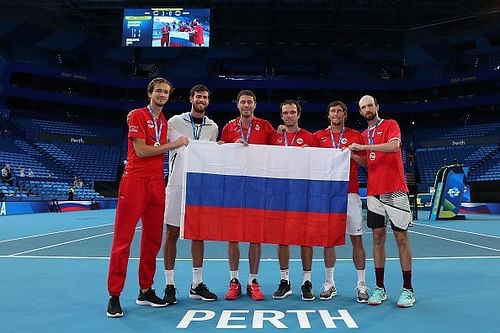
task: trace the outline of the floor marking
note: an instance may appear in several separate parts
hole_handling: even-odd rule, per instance
[[[101,227],[114,225],[114,223],[110,224],[105,224],[94,226],[80,228],[74,229],[70,229],[52,232],[46,233],[27,236],[17,238],[2,240],[0,240],[0,243],[2,243],[21,240],[40,237],[57,234],[70,232],[86,230]]]
[[[25,255],[0,255],[0,259],[13,259],[11,258],[20,259],[54,259],[77,260],[109,260],[109,256],[47,256]],[[462,260],[495,259],[500,259],[500,256],[459,256],[447,257],[417,257],[412,260]],[[227,262],[228,258],[205,258],[204,261],[221,262]],[[269,262],[278,262],[278,259],[270,258],[260,260],[262,263]],[[176,261],[186,262],[190,262],[192,258],[177,258]],[[341,261],[352,262],[352,259],[348,258],[338,258],[337,261]],[[399,261],[399,257],[389,257],[386,261]],[[323,262],[323,258],[314,258],[313,262]],[[301,262],[301,259],[290,259],[291,262]],[[130,257],[129,260],[139,260],[139,257]],[[248,262],[248,259],[242,258],[241,257],[240,262]],[[163,258],[158,258],[155,260],[163,262]],[[373,261],[373,258],[367,258],[366,261]]]
[[[479,236],[493,238],[500,239],[500,236],[480,233],[469,231],[457,229],[448,228],[430,225],[422,224],[415,224],[419,226],[424,226],[426,227],[439,229],[449,231],[458,232],[476,235]]]
[[[413,233],[423,235],[428,237],[435,238],[452,242],[456,243],[470,246],[493,251],[500,252],[500,249],[497,249],[471,243],[461,241],[453,239],[443,237],[430,234],[423,233],[414,231],[411,232]]]
[[[64,245],[80,242],[86,240],[97,238],[113,234],[115,232],[114,231],[90,236],[82,238],[80,238],[68,241],[54,244],[38,248],[22,251],[17,253],[11,254],[8,256],[12,257],[27,253],[34,252],[41,250],[52,248]],[[136,233],[140,228],[141,227],[136,227]]]

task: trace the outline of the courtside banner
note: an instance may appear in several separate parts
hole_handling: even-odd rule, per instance
[[[221,145],[211,142],[191,141],[188,147],[180,153],[185,154],[182,188],[181,236],[187,239],[237,241],[312,246],[329,246],[345,244],[345,238],[350,152],[336,149],[290,147],[257,145],[227,144]]]

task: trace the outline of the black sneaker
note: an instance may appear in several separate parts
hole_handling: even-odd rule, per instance
[[[145,292],[140,291],[139,295],[136,301],[136,304],[141,305],[148,305],[154,307],[164,307],[168,305],[166,301],[162,299],[157,296],[154,289],[150,288]]]
[[[217,295],[213,294],[215,293],[210,292],[206,285],[204,283],[200,283],[197,287],[193,289],[191,286],[189,293],[189,298],[207,301],[213,301],[217,300]]]
[[[106,316],[112,318],[118,318],[123,316],[123,312],[120,304],[119,297],[120,296],[111,296],[109,299]]]
[[[273,293],[272,297],[275,299],[283,299],[292,294],[291,286],[289,281],[282,279],[281,279],[277,290]]]
[[[175,304],[177,303],[176,298],[176,289],[174,285],[166,285],[166,287],[164,291],[164,295],[163,300],[167,302],[167,304]]]
[[[301,288],[302,292],[302,300],[307,301],[311,301],[315,299],[315,296],[312,289],[312,283],[309,281],[305,281]]]

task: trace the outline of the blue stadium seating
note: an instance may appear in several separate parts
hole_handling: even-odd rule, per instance
[[[470,146],[440,147],[424,148],[417,149],[416,156],[421,181],[430,184],[434,182],[435,175],[439,168],[446,164],[450,164],[455,160],[467,167],[473,167],[489,154],[493,152],[497,149],[498,145],[472,145]]]
[[[123,129],[118,127],[108,127],[103,125],[83,124],[51,120],[20,118],[13,117],[10,123],[13,129],[9,136],[0,136],[1,165],[10,164],[16,178],[14,186],[3,183],[0,189],[4,196],[22,200],[27,197],[35,197],[45,199],[66,199],[73,176],[77,175],[87,182],[91,183],[96,180],[105,181],[115,181],[117,168],[122,148],[122,145],[94,144],[82,144],[48,141],[50,139],[40,140],[39,133],[46,134],[49,139],[51,134],[101,139],[112,138],[120,142],[123,135]],[[76,188],[75,199],[89,199],[102,197],[90,187]],[[24,167],[26,177],[19,177],[20,166]],[[33,171],[35,177],[27,177],[28,169]],[[32,138],[34,134],[37,142]]]
[[[444,127],[424,129],[420,129],[415,131],[414,135],[416,143],[428,140],[437,140],[452,139],[461,140],[465,138],[482,137],[490,135],[497,135],[500,130],[500,123],[491,123],[489,124],[485,124],[469,125],[461,127],[456,127],[452,128],[448,127]]]
[[[120,155],[119,149],[113,146],[93,144],[94,145],[85,145],[65,143],[37,143],[35,144],[49,156],[66,167],[67,170],[71,170],[75,174],[85,179],[113,181],[116,177],[117,167]]]

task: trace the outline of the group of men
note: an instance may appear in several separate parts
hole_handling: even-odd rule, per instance
[[[359,112],[368,124],[368,129],[361,133],[345,127],[347,108],[341,100],[330,103],[327,108],[329,127],[313,133],[299,127],[301,107],[297,101],[287,100],[280,104],[280,113],[283,123],[276,131],[268,121],[255,116],[257,98],[251,90],[241,90],[237,96],[237,106],[240,116],[224,125],[219,143],[264,144],[288,146],[335,148],[351,150],[350,177],[348,188],[347,229],[352,245],[352,256],[357,275],[356,298],[358,302],[378,305],[387,299],[384,282],[386,223],[391,225],[398,247],[403,278],[403,286],[397,304],[400,308],[414,306],[415,300],[412,284],[412,255],[407,232],[412,220],[403,169],[400,128],[395,120],[379,118],[379,105],[374,97],[365,94],[359,101]],[[216,141],[219,133],[217,124],[205,115],[210,99],[210,90],[204,85],[195,85],[190,92],[191,111],[171,117],[167,122],[162,111],[172,91],[172,84],[163,78],[155,78],[148,85],[149,105],[132,111],[128,114],[128,161],[120,185],[108,279],[109,299],[107,317],[122,317],[123,313],[119,300],[124,284],[131,243],[139,220],[143,220],[139,268],[139,281],[140,289],[136,304],[162,307],[177,303],[174,270],[180,228],[181,194],[178,184],[183,177],[176,167],[183,157],[176,151],[188,145],[190,140]],[[362,205],[358,192],[357,165],[368,167],[367,226],[373,230],[373,252],[376,280],[376,285],[370,296],[365,279],[365,252],[362,239],[363,229]],[[192,282],[188,297],[206,301],[217,301],[217,295],[210,291],[203,280],[204,240],[191,240],[192,266]],[[228,241],[228,254],[230,277],[229,288],[223,297],[227,300],[234,300],[243,294],[239,274],[240,249],[238,242]],[[258,302],[265,298],[257,279],[261,254],[261,243],[250,243],[248,252],[249,272],[246,294]],[[280,268],[280,284],[271,297],[281,300],[292,294],[289,272],[290,251],[288,244],[279,244],[277,249]],[[320,299],[327,300],[337,295],[334,274],[336,256],[335,247],[324,247],[325,281],[320,292]],[[303,277],[301,288],[302,300],[315,300],[311,276],[313,247],[301,246]],[[164,262],[166,285],[163,298],[158,297],[152,287],[156,264],[155,259],[160,249],[164,222],[168,225],[164,245]],[[170,173],[166,191],[163,177],[163,160],[165,151],[170,151]]]
[[[196,46],[203,46],[204,44],[203,26],[199,22],[196,18],[191,22],[191,26],[183,22],[179,23],[177,30],[176,29],[175,22],[172,23],[172,29],[168,23],[165,23],[161,29],[161,33],[160,46],[162,47],[166,47],[170,46],[170,32],[173,31],[185,32],[189,33],[189,40]]]

